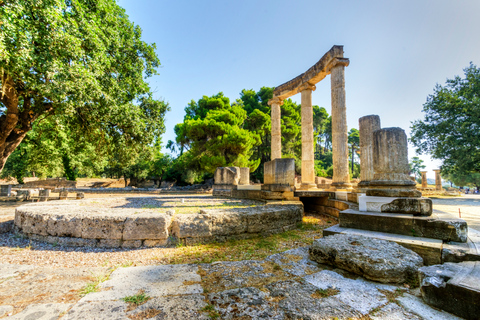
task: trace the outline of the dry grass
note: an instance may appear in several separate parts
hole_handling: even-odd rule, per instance
[[[181,246],[161,257],[156,257],[158,263],[167,264],[211,263],[217,261],[261,260],[270,255],[292,249],[312,244],[314,239],[322,237],[322,230],[336,223],[334,218],[322,216],[305,216],[302,223],[297,229],[269,236],[242,240],[230,240],[224,243],[217,243],[189,246]]]

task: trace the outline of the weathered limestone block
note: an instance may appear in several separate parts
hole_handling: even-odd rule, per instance
[[[76,194],[76,198],[77,200],[84,199],[85,197],[84,192],[77,192]]]
[[[211,223],[211,229],[212,235],[217,236],[222,236],[235,235],[247,232],[246,214],[239,212],[216,212],[215,213],[213,209],[210,213],[207,213],[210,219]]]
[[[367,190],[367,196],[409,197],[421,197],[421,192],[415,189],[416,183],[410,179],[409,175],[408,152],[407,138],[404,130],[400,128],[385,128],[374,131],[373,136],[373,156],[374,180],[370,181],[369,186],[374,190]]]
[[[215,184],[226,185],[238,185],[240,181],[240,175],[241,177],[240,168],[238,167],[220,167],[215,170],[214,178]]]
[[[120,215],[102,214],[97,214],[89,219],[82,219],[82,238],[93,239],[122,239],[124,226],[125,216]]]
[[[66,200],[68,196],[68,191],[64,190],[63,190],[59,192],[59,199],[62,200]]]
[[[374,179],[373,156],[373,132],[377,130],[381,129],[380,121],[380,117],[377,115],[370,115],[359,118],[359,122],[360,148],[360,164],[361,168],[360,172],[361,176],[359,186],[367,186],[370,181]]]
[[[398,198],[387,204],[381,205],[381,212],[388,213],[407,213],[412,214],[416,216],[431,216],[433,211],[432,206],[432,200],[428,198]]]
[[[264,184],[276,184],[294,186],[295,180],[295,160],[292,158],[283,158],[281,159],[277,159],[264,163]]]
[[[206,215],[196,214],[179,214],[174,217],[172,224],[172,235],[178,238],[191,238],[212,237],[212,230],[210,218]]]
[[[121,245],[123,249],[124,248],[138,248],[142,246],[142,240],[125,240],[127,241],[123,241]]]
[[[415,218],[414,221],[414,225],[413,230],[420,236],[437,239],[441,239],[445,241],[452,241],[464,243],[467,242],[468,234],[468,228],[466,220],[451,218],[452,219],[444,218],[439,219],[427,218]]]
[[[11,196],[11,193],[12,185],[0,185],[0,196],[4,196],[9,197]]]
[[[419,276],[421,284],[421,293],[424,301],[428,304],[444,310],[466,319],[478,319],[480,314],[480,262],[464,262],[460,263],[448,263],[426,267],[419,268]]]
[[[240,170],[240,176],[239,185],[249,185],[250,183],[250,168],[246,167],[241,167]]]
[[[167,239],[169,235],[168,230],[171,224],[171,215],[169,214],[154,212],[145,212],[132,215],[130,215],[125,221],[123,232],[123,240],[139,240],[148,239],[152,240],[163,239]]]
[[[254,210],[246,211],[247,223],[247,233],[269,233],[276,230],[281,230],[284,226],[299,223],[302,221],[303,213],[303,206],[295,205],[284,205],[280,207],[268,206]]]
[[[47,230],[48,216],[47,216],[40,212],[29,212],[22,215],[23,217],[20,227],[24,233],[29,234],[36,234],[44,236],[48,236]]]
[[[47,229],[48,234],[52,236],[63,237],[70,237],[81,238],[82,236],[83,225],[82,222],[85,215],[78,213],[71,213],[67,214],[55,213],[47,214],[45,209],[45,214],[48,218]],[[71,207],[70,210],[75,210],[75,207]]]
[[[403,283],[416,276],[416,272],[423,264],[423,259],[418,254],[399,245],[393,242],[372,238],[342,234],[335,235],[315,240],[309,251],[310,259],[319,263],[328,264],[357,274],[371,280],[387,283]]]
[[[58,237],[57,240],[58,245],[64,246],[79,247],[86,247],[86,246],[90,247],[94,247],[97,245],[98,241],[95,239],[71,238],[73,237]]]
[[[143,245],[146,247],[157,247],[166,246],[168,243],[168,239],[164,239],[162,240],[145,240],[143,241]]]
[[[31,197],[31,190],[17,190],[17,199],[20,200],[29,200]]]
[[[100,239],[97,244],[98,247],[109,248],[116,248],[121,247],[122,243],[122,240],[120,239]]]
[[[50,195],[50,191],[49,189],[45,189],[43,190],[39,190],[39,201],[47,201]]]

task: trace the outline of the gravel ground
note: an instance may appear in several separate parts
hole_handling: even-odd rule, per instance
[[[480,195],[474,194],[467,194],[460,197],[436,198],[432,198],[433,204],[433,215],[438,217],[442,217],[459,218],[459,209],[460,211],[460,217],[465,220],[466,220],[470,229],[474,229],[480,232]]]

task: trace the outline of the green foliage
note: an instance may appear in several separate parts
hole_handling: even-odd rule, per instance
[[[417,147],[417,153],[429,153],[432,157],[443,161],[442,174],[447,174],[451,172],[461,173],[480,172],[480,128],[480,69],[471,63],[469,67],[464,69],[465,78],[457,76],[453,79],[447,79],[445,86],[436,85],[433,95],[429,95],[423,109],[425,116],[423,120],[417,120],[412,123],[411,142]]]
[[[357,151],[359,151],[360,138],[358,129],[352,128],[348,133],[348,143],[350,150],[351,161],[350,162],[350,176],[353,177],[358,177],[358,172],[356,175],[355,168],[355,158],[354,156]]]
[[[132,304],[137,306],[145,303],[152,298],[145,294],[144,290],[140,290],[138,294],[131,296],[127,296],[121,299],[125,302],[129,304]]]
[[[6,160],[39,120],[47,118],[52,125],[57,118],[65,127],[56,131],[58,140],[65,133],[80,136],[96,145],[113,145],[118,150],[124,147],[133,148],[154,143],[165,130],[163,118],[169,106],[162,101],[154,100],[149,87],[144,78],[156,74],[156,69],[160,64],[155,52],[155,45],[149,45],[141,40],[141,29],[129,21],[125,11],[112,0],[89,1],[85,0],[66,1],[58,0],[11,0],[0,4],[0,16],[4,18],[0,26],[0,75],[1,79],[0,116],[0,169],[4,166]],[[52,140],[31,136],[32,140],[53,148],[59,147]],[[75,166],[77,154],[61,150],[67,157],[72,171]],[[62,167],[62,159],[55,157]]]
[[[448,173],[443,175],[443,178],[453,183],[457,186],[464,187],[476,187],[478,190],[480,187],[480,173],[476,172],[461,172],[451,171]]]
[[[413,156],[409,164],[410,168],[410,173],[413,173],[415,177],[416,180],[421,177],[421,173],[422,169],[425,169],[426,167],[423,163],[424,161],[420,159],[421,158],[415,156],[414,158]]]
[[[217,167],[233,166],[248,167],[253,171],[258,167],[260,160],[250,160],[253,153],[253,147],[260,143],[260,138],[257,134],[243,128],[247,115],[241,99],[231,105],[228,98],[221,93],[210,97],[205,96],[197,102],[193,101],[185,108],[186,115],[183,123],[176,125],[176,143],[189,147],[189,156],[185,158],[190,169],[196,171],[213,173]]]

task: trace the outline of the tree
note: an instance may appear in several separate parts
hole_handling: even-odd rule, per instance
[[[447,79],[445,86],[436,85],[433,95],[429,95],[422,109],[426,117],[422,120],[417,120],[412,123],[411,142],[417,147],[417,153],[429,153],[432,157],[443,161],[442,174],[447,174],[451,172],[463,173],[472,172],[480,172],[480,69],[471,63],[469,67],[464,69],[465,78],[457,76],[453,79]]]
[[[355,166],[354,157],[355,153],[359,148],[359,144],[360,140],[359,131],[358,129],[352,128],[348,133],[348,143],[350,147],[351,151],[350,150],[351,156],[351,171],[352,177],[355,172],[355,169],[354,164]]]
[[[421,178],[421,170],[426,168],[426,167],[423,163],[425,162],[419,158],[415,156],[414,158],[413,156],[409,164],[410,168],[410,173],[413,173],[416,181],[420,176]]]
[[[112,0],[42,0],[10,0],[0,2],[0,78],[1,82],[0,99],[0,171],[4,166],[6,161],[39,119],[65,117],[71,130],[79,132],[97,143],[110,143],[132,146],[151,143],[164,132],[163,116],[168,109],[167,103],[153,99],[150,89],[144,78],[155,74],[160,63],[154,51],[155,45],[149,45],[141,40],[141,29],[129,21],[125,11]],[[96,141],[100,130],[105,139]]]
[[[177,124],[175,131],[177,133],[176,144],[189,147],[188,155],[183,154],[190,170],[213,173],[217,167],[231,166],[248,167],[253,171],[259,166],[260,159],[250,160],[253,153],[253,148],[260,143],[260,138],[257,134],[243,128],[247,114],[240,99],[231,104],[229,99],[221,93],[210,97],[205,96],[196,102],[192,100],[185,109],[186,113],[183,123]]]

